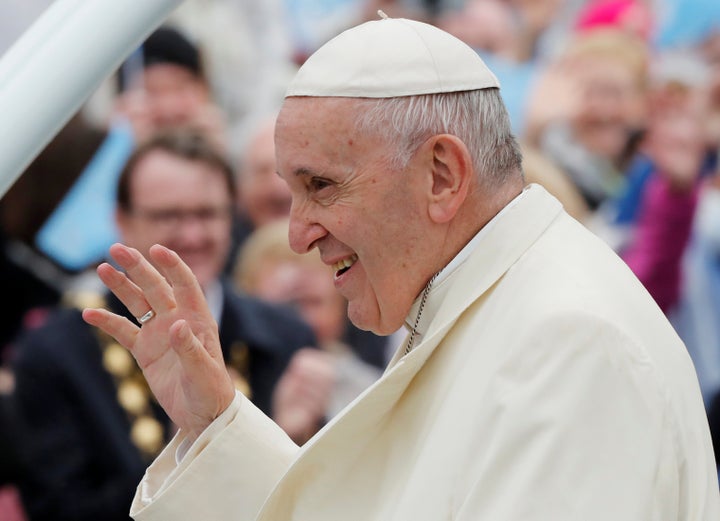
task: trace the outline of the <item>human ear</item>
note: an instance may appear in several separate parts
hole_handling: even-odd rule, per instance
[[[447,134],[433,136],[431,145],[432,163],[432,187],[429,196],[428,212],[432,221],[439,224],[446,223],[453,219],[467,196],[474,172],[470,155],[466,146],[458,137]]]

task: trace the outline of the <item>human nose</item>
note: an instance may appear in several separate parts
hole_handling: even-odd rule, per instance
[[[311,216],[310,212],[293,201],[290,212],[289,233],[289,242],[292,250],[299,254],[303,254],[309,252],[316,246],[316,242],[326,235],[327,231]]]
[[[208,223],[195,215],[189,214],[179,221],[177,225],[174,229],[174,233],[178,239],[182,238],[182,240],[189,244],[199,243],[203,241],[208,237],[209,231]]]
[[[209,217],[201,214],[197,214],[189,213],[184,216],[180,223],[180,226],[195,228],[206,228],[211,225],[214,219],[213,217]]]

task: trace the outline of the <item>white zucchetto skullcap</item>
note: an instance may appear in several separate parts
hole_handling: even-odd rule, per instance
[[[343,32],[325,44],[309,57],[299,70],[286,91],[286,96],[388,98],[415,95],[463,91],[499,87],[499,81],[474,50],[462,41],[432,25],[402,18],[386,18],[379,20],[366,22]]]

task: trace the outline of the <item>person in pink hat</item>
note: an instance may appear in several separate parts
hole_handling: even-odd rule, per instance
[[[587,3],[578,16],[575,26],[576,31],[584,32],[595,29],[606,29],[610,28],[622,30],[647,42],[651,41],[655,27],[655,21],[653,13],[647,1],[641,0],[594,0]]]

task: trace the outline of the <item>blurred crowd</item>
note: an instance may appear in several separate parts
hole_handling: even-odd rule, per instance
[[[379,15],[413,18],[439,26],[472,46],[498,76],[514,129],[522,144],[526,181],[544,185],[574,217],[600,236],[624,259],[670,319],[694,360],[717,452],[720,456],[720,25],[720,2],[713,0],[219,0],[186,0],[106,81],[45,148],[0,201],[0,280],[8,299],[0,326],[0,520],[126,519],[134,484],[173,432],[126,351],[82,324],[78,310],[87,305],[119,306],[103,291],[94,271],[114,242],[122,241],[144,251],[156,241],[176,250],[197,274],[220,326],[226,362],[241,391],[273,417],[300,444],[377,379],[406,331],[383,338],[354,328],[346,319],[344,302],[334,290],[331,271],[314,255],[296,255],[286,242],[291,195],[275,171],[273,127],[288,79],[314,50],[344,29]],[[51,0],[20,0],[0,5],[0,54]]]

